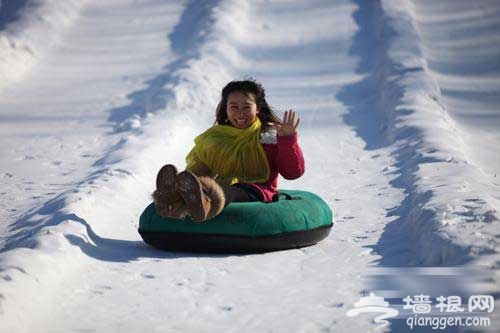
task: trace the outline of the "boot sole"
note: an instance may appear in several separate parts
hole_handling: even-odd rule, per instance
[[[193,221],[200,222],[204,221],[206,217],[206,211],[203,199],[204,197],[202,185],[198,178],[192,173],[188,171],[184,171],[179,173],[177,177],[177,183],[176,185],[178,192],[182,197],[187,207],[187,210],[189,215]]]
[[[156,209],[158,214],[162,216],[173,216],[175,208],[173,204],[175,201],[179,199],[179,194],[176,190],[176,180],[178,173],[177,168],[169,163],[161,168],[157,175],[156,184],[157,189],[156,192]]]

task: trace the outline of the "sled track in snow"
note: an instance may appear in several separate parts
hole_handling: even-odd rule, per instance
[[[346,87],[338,96],[340,100],[351,106],[350,111],[344,118],[366,142],[366,149],[375,150],[381,147],[393,146],[396,163],[387,171],[400,176],[391,183],[394,187],[404,189],[407,195],[401,206],[388,214],[399,217],[389,225],[385,235],[380,241],[377,250],[386,260],[401,263],[412,261],[429,265],[463,263],[473,258],[474,253],[494,252],[499,245],[494,238],[477,247],[464,241],[441,226],[443,216],[459,221],[474,218],[487,222],[499,220],[491,198],[481,198],[480,187],[471,189],[477,197],[471,198],[457,197],[457,205],[468,206],[472,212],[463,217],[446,207],[429,204],[439,194],[437,190],[421,187],[421,170],[423,165],[439,164],[441,174],[447,168],[468,177],[472,174],[484,178],[462,149],[430,141],[427,132],[437,132],[441,124],[447,124],[450,129],[440,136],[460,145],[462,139],[446,109],[439,85],[428,65],[414,7],[409,1],[403,6],[397,8],[386,2],[367,3],[363,1],[354,1],[359,7],[355,15],[356,21],[360,28],[355,37],[351,52],[361,57],[357,73],[371,74],[362,81]],[[133,123],[159,111],[191,108],[214,99],[214,92],[223,81],[213,82],[214,91],[204,92],[195,80],[206,80],[209,76],[195,77],[188,71],[196,63],[216,71],[221,70],[229,80],[242,69],[231,68],[232,58],[222,53],[218,54],[227,61],[223,64],[213,59],[200,59],[202,51],[219,45],[213,40],[216,33],[207,34],[214,22],[211,13],[216,6],[216,1],[200,6],[191,0],[187,5],[180,23],[170,35],[173,49],[178,57],[160,73],[149,81],[145,88],[130,95],[128,105],[110,110],[109,123],[114,124],[115,132],[134,133]],[[372,115],[372,121],[360,120],[355,114],[365,109],[368,105],[358,106],[348,95],[367,87],[378,90],[375,102],[376,115]],[[77,184],[77,188],[108,173],[112,173],[113,156],[127,145],[127,135],[94,164],[99,169]],[[21,245],[20,240],[31,237],[44,226],[56,225],[60,220],[56,219],[24,230],[9,238],[3,251]],[[56,207],[63,207],[66,195],[62,194],[47,203],[38,211],[30,212],[14,224],[25,226],[27,221],[37,214],[45,215]],[[420,235],[397,243],[414,243],[412,248],[391,249],[390,243],[401,235]],[[420,112],[432,113],[436,124],[421,124],[411,121],[412,117],[417,118]],[[407,252],[406,259],[390,259],[392,252]],[[401,52],[398,46],[404,40],[411,45],[406,52]],[[374,54],[369,53],[367,45],[377,50]],[[430,248],[436,250],[419,252],[419,248]],[[185,91],[192,91],[191,96],[184,96]],[[382,131],[383,139],[375,127]],[[457,170],[457,164],[464,167]],[[448,184],[452,189],[456,184]],[[477,204],[471,207],[470,202]]]
[[[147,81],[145,87],[128,95],[129,104],[108,110],[108,123],[114,130],[109,134],[121,138],[93,163],[91,173],[80,181],[75,183],[74,187],[46,202],[39,208],[34,208],[19,219],[11,227],[12,234],[5,240],[5,245],[0,251],[4,252],[20,247],[32,247],[35,238],[43,228],[54,226],[66,221],[82,222],[92,234],[91,227],[85,220],[72,213],[66,211],[72,202],[85,200],[80,193],[85,192],[94,192],[98,183],[107,182],[112,178],[118,178],[122,182],[128,182],[131,177],[147,177],[152,180],[164,160],[160,157],[166,153],[162,148],[156,148],[148,140],[138,143],[136,138],[150,136],[151,141],[165,142],[158,136],[164,136],[182,150],[188,149],[191,141],[186,133],[196,133],[194,129],[184,129],[184,133],[173,133],[182,126],[182,122],[191,119],[174,111],[195,106],[195,102],[202,99],[196,96],[190,102],[183,94],[185,90],[178,88],[180,81],[189,82],[182,74],[189,62],[198,57],[197,45],[203,45],[201,34],[211,18],[211,9],[215,3],[198,6],[195,1],[191,1],[186,8],[180,22],[169,35],[176,58],[156,76]],[[148,161],[151,165],[147,175],[139,176],[124,169],[113,166],[124,159],[123,153],[132,150],[130,147],[137,144],[142,145],[140,150],[144,153],[140,156],[126,157],[130,160]],[[140,125],[142,121],[151,121],[154,116],[156,124],[150,125],[150,133],[143,133],[143,129]],[[179,154],[173,150],[169,152],[175,160]],[[94,200],[92,194],[87,200]],[[139,123],[139,128],[133,125]]]
[[[66,30],[70,28],[77,19],[80,12],[84,6],[84,2],[73,0],[57,3],[53,2],[47,3],[24,0],[22,1],[7,1],[2,10],[5,14],[0,17],[0,72],[2,76],[0,83],[0,89],[19,80],[45,55],[46,51],[60,39]]]
[[[295,326],[301,318],[295,314],[304,312],[304,307],[322,297],[322,310],[309,313],[311,325],[325,327],[345,317],[343,309],[329,305],[332,301],[329,295],[338,287],[330,283],[335,256],[324,254],[333,252],[333,241],[324,250],[320,247],[288,253],[277,253],[264,258],[217,257],[182,254],[160,253],[151,249],[141,241],[136,231],[139,214],[149,201],[155,174],[165,160],[181,165],[194,137],[211,124],[213,107],[217,102],[220,87],[232,79],[246,75],[251,68],[256,67],[255,76],[265,82],[278,104],[306,109],[311,101],[325,99],[331,89],[337,89],[343,82],[335,83],[334,74],[342,71],[342,64],[333,63],[328,52],[337,40],[344,48],[348,43],[341,34],[332,39],[315,19],[319,15],[326,16],[340,11],[339,17],[349,21],[352,4],[347,2],[333,8],[319,1],[301,11],[306,26],[312,27],[312,33],[300,38],[287,34],[283,47],[273,47],[272,42],[258,48],[240,37],[240,27],[253,23],[247,15],[257,9],[245,3],[222,1],[200,10],[193,2],[188,3],[179,22],[170,35],[176,56],[157,76],[146,82],[145,87],[130,94],[128,105],[109,110],[108,124],[118,143],[103,153],[93,166],[91,172],[68,190],[29,212],[14,223],[2,254],[2,273],[13,282],[2,286],[0,305],[5,318],[14,318],[21,308],[26,309],[26,304],[13,297],[21,284],[25,293],[33,296],[29,305],[36,315],[25,323],[7,320],[12,327],[45,323],[47,318],[58,325],[75,325],[71,318],[80,318],[79,312],[64,309],[84,309],[87,286],[83,281],[103,279],[102,284],[116,274],[120,282],[105,290],[122,290],[121,294],[140,300],[158,295],[154,277],[180,260],[174,274],[164,275],[161,286],[188,287],[186,292],[170,294],[174,301],[183,304],[182,312],[168,304],[154,306],[151,314],[160,309],[170,317],[155,325],[180,325],[183,317],[202,316],[206,323],[214,322],[212,314],[231,312],[232,305],[219,305],[219,297],[207,293],[225,276],[233,286],[245,270],[253,284],[262,285],[267,298],[285,298],[291,318],[283,322],[274,320],[277,308],[254,321],[253,328],[259,330],[274,324],[279,328]],[[275,285],[276,279],[260,275],[264,263],[291,280],[309,286],[310,290],[306,295]],[[304,114],[304,124],[323,120],[325,127],[335,119],[330,115],[332,99],[328,97],[324,103],[318,103],[309,114]],[[95,320],[103,314],[94,312],[86,314],[84,322],[79,320],[78,327],[99,327],[104,331],[116,322]],[[296,29],[295,8],[270,4],[275,15],[283,12],[289,26]],[[344,270],[338,279],[351,281],[344,286],[349,290],[360,290],[357,270]],[[242,289],[240,299],[257,309],[262,307],[262,299],[253,297]],[[135,277],[137,269],[144,270],[150,261],[152,271],[139,275],[147,280],[151,290],[145,290],[140,278],[130,281],[127,277]],[[256,39],[267,37],[273,23],[271,15],[269,23],[261,23]],[[67,293],[75,276],[79,286],[68,304]],[[121,302],[122,306],[108,306],[108,311],[136,311]],[[46,317],[41,304],[56,304],[54,313]],[[312,273],[316,264],[331,262],[327,271]],[[308,97],[289,93],[303,90],[310,83],[314,83]],[[335,195],[323,187],[323,193],[332,203]],[[328,143],[327,126],[318,142]],[[207,20],[197,25],[190,24],[208,13]],[[279,81],[287,79],[293,84],[282,89]],[[102,294],[102,289],[95,292],[89,289],[90,297]],[[283,56],[287,51],[298,56],[290,59]],[[349,256],[350,245],[346,243],[344,256]],[[130,283],[138,283],[134,287],[121,282],[124,278]],[[311,168],[321,168],[321,163],[312,163]],[[365,267],[362,255],[356,262]],[[305,302],[292,302],[298,297],[304,298]],[[178,282],[178,274],[184,275],[184,280]],[[223,272],[237,269],[234,275]],[[228,293],[225,288],[219,290],[219,294]],[[302,42],[309,43],[303,52]],[[283,268],[282,263],[285,257],[288,264]],[[367,323],[354,323],[363,328]],[[329,71],[328,76],[321,76],[325,70]],[[46,269],[47,262],[51,264],[51,270]],[[249,327],[243,321],[240,328]],[[180,37],[191,36],[187,41]],[[308,59],[317,53],[318,58]],[[153,264],[162,260],[163,265]],[[309,142],[317,139],[309,136]],[[253,266],[245,266],[248,260]],[[153,318],[164,318],[159,314]],[[135,321],[130,325],[141,325]]]
[[[26,289],[35,295],[40,286],[35,280],[49,280],[54,287],[74,270],[82,269],[74,259],[82,255],[104,261],[129,264],[144,259],[184,258],[182,254],[162,254],[155,252],[141,242],[135,231],[139,214],[148,201],[155,173],[165,160],[181,165],[195,135],[211,124],[213,114],[204,110],[217,103],[219,89],[229,80],[246,75],[252,66],[261,62],[264,69],[255,71],[257,79],[263,78],[275,93],[278,104],[284,105],[292,90],[299,92],[301,88],[294,78],[321,77],[321,59],[328,58],[319,38],[317,48],[319,65],[290,70],[296,64],[282,60],[284,68],[274,68],[282,55],[272,55],[276,50],[266,44],[259,50],[251,42],[239,40],[242,27],[256,9],[248,4],[229,1],[209,2],[202,6],[191,0],[185,7],[179,22],[168,36],[176,57],[141,89],[129,94],[129,104],[109,110],[108,124],[115,137],[122,138],[96,161],[90,174],[68,190],[27,213],[12,225],[3,250],[2,272],[14,279],[21,277],[27,280]],[[404,191],[405,197],[398,207],[387,210],[388,223],[378,242],[373,248],[380,257],[378,264],[382,266],[443,266],[464,264],[484,254],[495,254],[499,246],[497,237],[477,240],[472,235],[474,228],[459,229],[464,223],[478,221],[487,228],[498,220],[497,199],[482,195],[482,185],[495,186],[471,161],[460,146],[442,142],[461,142],[460,133],[449,113],[435,72],[429,68],[415,10],[411,3],[396,8],[390,1],[353,1],[356,7],[353,18],[358,27],[349,50],[352,55],[359,58],[356,71],[363,79],[344,83],[335,96],[348,109],[342,118],[365,143],[365,151],[375,154],[384,149],[389,149],[395,162],[387,167],[384,172],[392,187]],[[40,263],[49,260],[56,268],[55,274],[38,267],[27,273],[23,267],[11,265],[12,257],[37,256]],[[327,113],[334,103],[327,100],[324,107],[318,106],[311,113],[304,116],[304,124],[331,120]],[[298,96],[296,101],[326,97],[324,90],[339,86],[318,83],[318,87],[309,89],[311,96]],[[441,178],[454,174],[462,175],[467,182],[469,195],[460,194],[461,183],[447,182]],[[283,49],[300,54],[301,42],[290,37]],[[197,293],[211,285],[205,270],[199,289],[191,288]],[[49,297],[50,288],[34,298],[35,307]],[[195,315],[200,308],[198,303],[189,305],[188,314]],[[292,87],[280,89],[279,80],[288,78]],[[370,100],[359,103],[357,98],[370,91]],[[123,225],[103,222],[102,217],[122,221]],[[317,12],[327,9],[325,4],[314,2]],[[0,292],[0,312],[7,296]],[[349,14],[350,2],[339,8]],[[333,74],[338,64],[326,63]],[[455,222],[455,228],[443,224],[443,220]],[[420,121],[423,114],[434,122]],[[428,186],[441,182],[439,189]],[[116,210],[117,206],[127,207],[121,211]],[[467,214],[461,207],[470,207]],[[263,23],[262,30],[271,29]]]
[[[373,105],[368,105],[378,114],[372,121],[356,123],[355,109],[345,117],[346,123],[352,123],[360,136],[367,142],[366,149],[376,149],[382,147],[392,147],[395,164],[387,168],[387,173],[397,175],[390,185],[403,189],[406,195],[400,206],[387,213],[398,218],[390,222],[375,249],[382,257],[381,264],[387,266],[444,266],[465,264],[481,255],[496,254],[500,246],[492,223],[499,220],[498,210],[498,199],[483,192],[486,187],[500,188],[466,153],[463,135],[450,115],[435,72],[429,68],[425,50],[425,41],[421,35],[418,15],[414,4],[409,1],[396,5],[388,1],[368,3],[358,0],[359,9],[357,23],[361,26],[352,49],[361,55],[360,71],[372,70],[372,74],[352,90],[368,85],[379,91]],[[377,124],[383,133],[383,138],[373,145],[373,125]],[[474,236],[475,228],[489,230],[489,239],[483,239]],[[473,10],[472,6],[465,4],[465,12]],[[368,52],[369,47],[376,48],[375,54]],[[482,23],[478,18],[474,25],[481,27]],[[429,185],[443,183],[438,189]],[[483,84],[488,84],[490,78],[486,77]],[[500,67],[496,66],[496,74],[500,73]],[[427,118],[433,121],[421,121]],[[365,41],[372,38],[372,43]],[[450,177],[447,184],[446,177]]]

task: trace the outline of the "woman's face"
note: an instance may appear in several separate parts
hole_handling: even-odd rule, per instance
[[[226,107],[228,118],[231,124],[235,127],[239,129],[243,129],[249,127],[255,120],[259,111],[255,102],[255,98],[252,94],[246,95],[242,92],[236,91],[229,94]]]

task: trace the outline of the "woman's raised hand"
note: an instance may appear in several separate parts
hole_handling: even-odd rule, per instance
[[[300,122],[300,118],[296,118],[296,112],[290,109],[284,113],[283,123],[280,126],[279,124],[276,126],[277,130],[277,135],[280,136],[287,136],[292,135],[296,133]]]

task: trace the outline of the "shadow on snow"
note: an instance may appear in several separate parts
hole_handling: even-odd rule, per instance
[[[108,122],[115,127],[115,132],[131,130],[127,125],[126,121],[134,117],[144,117],[147,113],[151,113],[162,109],[166,107],[167,101],[173,97],[171,92],[166,84],[175,85],[179,79],[176,74],[178,70],[186,67],[188,61],[198,56],[198,46],[203,44],[205,34],[203,33],[211,23],[211,12],[218,1],[206,1],[202,3],[193,0],[188,2],[182,14],[180,21],[168,37],[171,42],[171,48],[177,59],[165,67],[161,73],[146,82],[146,87],[127,95],[129,101],[128,105],[112,109],[108,118]]]
[[[424,144],[424,134],[421,129],[401,123],[401,118],[416,111],[409,109],[395,109],[404,95],[406,87],[396,78],[421,72],[424,68],[418,67],[401,68],[390,60],[389,51],[398,33],[392,28],[390,18],[385,17],[379,1],[354,0],[358,7],[353,16],[359,28],[354,38],[350,53],[360,58],[357,73],[366,76],[359,82],[343,87],[337,95],[338,100],[344,103],[348,111],[343,118],[346,124],[350,125],[365,143],[365,150],[375,150],[392,146],[392,155],[395,159],[396,171],[392,172],[397,177],[390,181],[391,186],[404,190],[405,197],[400,205],[387,210],[387,218],[397,218],[386,225],[385,229],[377,244],[372,247],[381,257],[378,263],[381,266],[411,266],[453,264],[461,264],[470,259],[467,255],[467,249],[462,248],[438,236],[435,222],[435,212],[421,208],[435,195],[431,190],[421,193],[416,190],[417,172],[420,164],[426,163],[443,162],[443,160],[423,156],[421,152]],[[438,249],[433,256],[420,247],[425,236],[434,241],[434,250]],[[415,45],[409,45],[416,52],[420,52]],[[444,257],[447,253],[453,253],[453,257]]]
[[[187,66],[188,61],[198,56],[198,46],[203,44],[205,34],[203,33],[209,26],[211,22],[211,12],[218,1],[207,1],[202,4],[193,0],[188,2],[181,17],[180,21],[169,36],[173,51],[177,55],[177,59],[167,66],[157,76],[146,82],[145,88],[132,93],[127,96],[130,102],[125,106],[109,110],[108,123],[115,127],[115,132],[130,131],[134,129],[121,126],[126,120],[136,117],[144,117],[146,113],[158,111],[164,108],[173,95],[166,85],[177,83],[179,79],[176,75],[177,71]],[[38,245],[37,235],[45,228],[58,225],[63,222],[70,221],[84,225],[88,235],[94,244],[87,242],[84,238],[74,235],[65,235],[66,239],[72,244],[81,248],[83,252],[89,256],[100,260],[128,262],[143,257],[168,258],[177,258],[192,255],[168,253],[156,250],[145,244],[142,240],[132,241],[109,239],[98,236],[87,221],[73,213],[63,212],[69,192],[65,192],[44,203],[41,208],[28,212],[12,224],[9,229],[14,233],[9,235],[0,253],[21,247],[34,248]],[[90,180],[96,178],[109,171],[108,158],[113,152],[121,149],[127,140],[122,139],[93,164],[103,168],[91,174],[84,180],[76,185],[77,187]],[[15,6],[13,1],[3,1],[0,24],[7,22],[7,17],[12,17],[22,6],[20,0]],[[198,258],[204,255],[192,254]]]
[[[4,30],[10,23],[17,20],[21,11],[27,4],[28,0],[4,0],[0,2],[0,31]]]
[[[365,77],[360,81],[343,87],[335,97],[346,106],[347,112],[343,117],[344,122],[352,127],[355,132],[365,143],[365,149],[370,151],[390,147],[394,158],[396,170],[388,175],[396,176],[389,182],[392,187],[404,190],[405,199],[397,206],[386,210],[386,217],[393,220],[387,224],[377,244],[370,246],[380,257],[376,264],[383,267],[410,267],[456,265],[469,261],[468,250],[438,236],[435,212],[421,207],[431,200],[434,194],[431,190],[422,193],[417,191],[417,172],[421,163],[443,162],[438,159],[422,156],[421,152],[424,144],[424,134],[421,129],[401,123],[401,118],[416,112],[410,109],[395,109],[403,97],[406,88],[398,78],[420,74],[424,69],[420,67],[408,68],[401,68],[390,60],[389,50],[398,33],[392,27],[392,19],[386,17],[379,1],[353,0],[358,7],[353,16],[359,29],[354,37],[350,53],[360,59],[356,71]],[[393,331],[404,331],[409,328],[404,321],[400,319],[391,321]],[[378,290],[390,290],[395,286],[388,286],[386,281],[378,279]],[[431,244],[432,248],[421,248],[424,244]],[[420,52],[414,45],[408,45],[415,48],[415,52]],[[454,332],[455,328],[445,331]],[[434,254],[425,253],[434,250]]]

